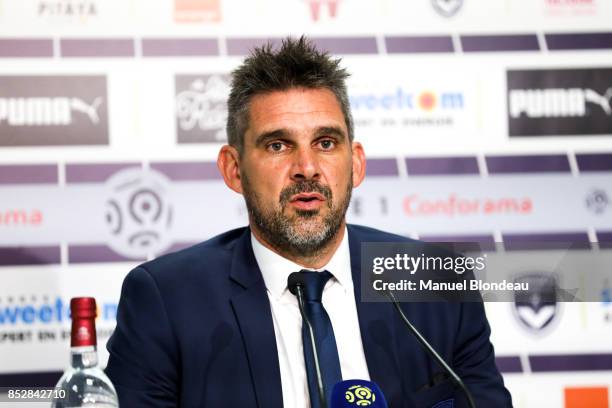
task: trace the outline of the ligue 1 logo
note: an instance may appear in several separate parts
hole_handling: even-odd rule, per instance
[[[525,292],[517,291],[514,297],[514,314],[521,326],[533,334],[540,334],[546,329],[552,327],[552,323],[556,321],[559,314],[560,305],[558,299],[557,288],[558,288],[556,276],[551,273],[536,271],[520,275],[514,279],[515,283],[529,283],[529,291]]]
[[[345,397],[348,402],[357,406],[361,407],[365,407],[369,406],[376,401],[376,397],[370,388],[360,385],[352,385],[345,393]]]
[[[599,189],[594,189],[586,196],[586,205],[589,210],[595,214],[599,215],[604,213],[610,204],[610,200],[605,190]]]
[[[109,246],[118,253],[128,257],[141,258],[157,253],[167,248],[170,243],[168,233],[172,219],[172,206],[167,197],[169,189],[169,181],[161,174],[151,170],[145,171],[139,168],[131,168],[118,172],[107,181],[108,194],[107,195],[105,221],[107,229]]]

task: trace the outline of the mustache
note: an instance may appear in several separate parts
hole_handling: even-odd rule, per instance
[[[317,181],[313,180],[305,180],[298,183],[289,186],[283,189],[280,194],[279,201],[283,206],[288,203],[291,197],[296,194],[305,193],[311,193],[315,192],[321,194],[325,199],[329,201],[332,197],[332,193],[331,189],[327,186],[323,185]]]

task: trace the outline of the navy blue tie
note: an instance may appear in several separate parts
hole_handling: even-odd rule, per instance
[[[322,294],[326,283],[333,275],[327,271],[318,272],[303,270],[298,273],[303,274],[304,289],[304,305],[305,313],[313,327],[326,399],[328,402],[334,385],[342,380],[339,358],[333,328],[329,317],[322,304]],[[321,408],[318,394],[317,379],[310,337],[306,324],[302,324],[302,335],[304,350],[304,355],[310,399],[312,408]]]

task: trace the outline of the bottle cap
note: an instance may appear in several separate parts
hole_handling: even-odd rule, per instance
[[[72,298],[70,303],[72,323],[71,340],[71,347],[96,346],[97,340],[96,336],[95,321],[97,311],[95,299],[91,297],[78,297],[76,298]]]
[[[76,297],[71,299],[70,305],[71,313],[72,318],[95,318],[97,314],[97,311],[95,298],[91,297]]]

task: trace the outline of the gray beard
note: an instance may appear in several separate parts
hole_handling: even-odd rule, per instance
[[[346,191],[345,199],[337,207],[333,205],[331,189],[315,181],[307,180],[282,189],[279,200],[281,208],[277,211],[266,212],[262,207],[258,196],[252,189],[247,177],[243,173],[242,180],[245,201],[251,221],[262,235],[262,238],[280,252],[295,256],[312,257],[327,246],[337,234],[343,222],[351,198],[352,186],[349,181]],[[291,196],[302,192],[316,192],[322,194],[326,199],[326,203],[330,211],[323,219],[318,220],[319,210],[297,210],[295,216],[288,216],[283,213]]]

